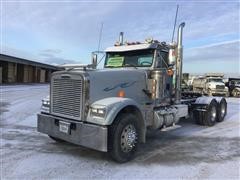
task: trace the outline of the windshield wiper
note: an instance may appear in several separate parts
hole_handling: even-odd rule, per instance
[[[115,68],[120,67],[122,66],[104,66],[107,68]]]
[[[135,67],[133,68],[138,69],[136,65],[132,64],[128,64],[130,63],[126,64],[125,63],[124,67]]]

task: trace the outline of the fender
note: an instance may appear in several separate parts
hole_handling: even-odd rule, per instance
[[[221,100],[226,98],[222,97],[217,97],[205,96],[201,96],[203,97],[198,97],[195,102],[194,104],[202,104],[209,105],[211,103],[212,99],[215,99],[219,104]]]
[[[198,97],[194,103],[195,104],[203,104],[207,105],[211,103],[212,99],[216,99],[216,98],[209,96],[201,96],[203,97]]]
[[[240,87],[236,87],[232,90],[235,90],[239,92],[240,92]]]
[[[111,125],[118,114],[123,108],[129,106],[133,106],[137,108],[141,114],[142,118],[143,116],[141,110],[141,109],[137,103],[133,100],[129,98],[111,97],[107,98],[105,98],[97,101],[92,104],[91,103],[90,109],[88,113],[87,120],[87,122],[89,122],[100,125]],[[103,117],[96,117],[91,115],[91,108],[104,108],[105,110],[105,116]]]
[[[104,126],[111,125],[119,113],[121,111],[125,108],[130,106],[137,110],[138,118],[141,127],[140,130],[140,142],[141,142],[145,143],[146,139],[146,124],[140,106],[133,100],[129,98],[111,97],[109,98],[105,98],[95,102],[92,104],[91,104],[89,112],[88,111],[87,122],[88,122]],[[91,113],[91,108],[98,108],[105,109],[105,115],[104,117],[100,117],[92,116]]]
[[[222,99],[226,99],[223,97],[215,97],[216,101],[219,103],[220,103]]]

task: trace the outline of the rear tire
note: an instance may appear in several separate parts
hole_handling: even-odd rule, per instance
[[[236,89],[235,88],[232,92],[232,96],[234,97],[238,97],[238,93]]]
[[[216,99],[212,99],[211,103],[208,106],[207,111],[203,120],[203,125],[208,126],[212,126],[216,123],[217,117],[217,107],[218,103],[217,103]]]
[[[222,122],[224,119],[227,113],[227,103],[225,98],[222,98],[220,102],[218,103],[217,110],[217,120],[215,121],[219,122]]]
[[[137,120],[136,116],[132,114],[122,113],[116,118],[114,122],[109,128],[108,149],[113,160],[122,163],[126,162],[134,158],[139,143],[138,142],[138,138],[140,130]]]

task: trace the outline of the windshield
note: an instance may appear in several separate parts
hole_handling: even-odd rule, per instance
[[[223,83],[223,80],[219,78],[211,78],[207,80],[209,81],[207,82],[218,82]]]
[[[233,80],[229,82],[231,83],[230,84],[240,85],[240,80]]]
[[[150,49],[146,50],[131,51],[125,52],[108,52],[106,58],[105,63],[105,67],[149,67],[151,66],[153,62],[153,57],[154,51],[153,49],[149,50]]]

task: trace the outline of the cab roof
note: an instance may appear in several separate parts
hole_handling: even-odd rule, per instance
[[[152,49],[156,49],[159,45],[159,43],[142,43],[142,44],[126,45],[121,45],[117,46],[109,47],[104,51],[106,52],[123,52],[128,51],[139,50]]]

